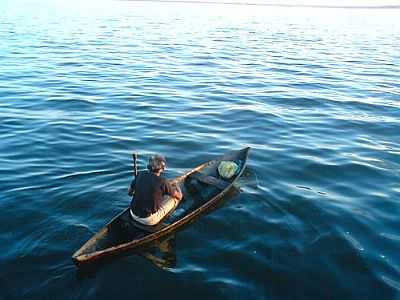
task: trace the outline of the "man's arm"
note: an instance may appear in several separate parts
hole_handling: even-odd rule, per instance
[[[179,186],[175,184],[172,184],[172,192],[171,196],[175,198],[179,201],[181,201],[183,196],[181,190]]]
[[[165,195],[167,194],[174,198],[175,198],[179,201],[181,200],[183,196],[181,190],[177,184],[176,183],[172,183],[167,180],[165,180],[163,186],[163,195]]]

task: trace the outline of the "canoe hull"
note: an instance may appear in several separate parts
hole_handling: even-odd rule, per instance
[[[201,171],[207,174],[215,175],[216,167],[221,160],[231,160],[240,159],[242,163],[240,171],[224,189],[220,190],[206,187],[211,194],[210,198],[199,204],[193,200],[195,209],[187,210],[184,215],[175,219],[171,216],[170,223],[153,233],[145,232],[139,229],[135,229],[131,237],[125,237],[120,241],[102,246],[100,241],[105,240],[114,234],[122,232],[121,227],[125,225],[124,219],[129,218],[129,207],[115,217],[102,229],[89,240],[77,251],[73,254],[72,259],[78,267],[82,267],[92,263],[97,262],[107,257],[119,255],[128,251],[142,247],[157,239],[176,231],[197,220],[202,215],[210,211],[221,203],[225,195],[234,187],[233,185],[242,174],[245,168],[250,148],[245,148],[240,150],[231,152],[217,159],[207,162],[176,178],[171,181],[179,185],[184,192],[185,199],[188,195],[185,186],[185,181],[192,173]]]

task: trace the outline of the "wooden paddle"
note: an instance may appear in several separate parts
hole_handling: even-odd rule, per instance
[[[133,171],[135,179],[136,179],[138,175],[137,160],[138,154],[136,153],[132,153],[133,161]],[[133,196],[134,192],[134,189],[133,191],[131,184],[129,187],[128,194],[129,196]]]
[[[136,178],[138,174],[137,161],[138,155],[135,151],[135,153],[132,153],[133,161],[133,169],[135,178]]]

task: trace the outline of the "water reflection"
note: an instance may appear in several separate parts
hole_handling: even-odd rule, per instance
[[[159,240],[154,241],[152,245],[148,246],[138,253],[138,254],[146,259],[154,265],[159,268],[165,270],[171,269],[176,267],[177,263],[176,248],[176,241],[175,234],[170,234],[172,235],[164,237]]]

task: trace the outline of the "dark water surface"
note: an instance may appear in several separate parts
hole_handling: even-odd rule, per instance
[[[154,299],[158,298],[189,299],[400,299],[400,33],[399,10],[310,9],[158,3],[47,1],[1,1],[0,6],[0,188],[0,299]],[[156,250],[165,254],[152,263],[143,257],[154,258],[150,252],[114,260],[88,275],[79,273],[69,258],[85,241],[128,204],[127,186],[131,178],[130,152],[139,151],[143,166],[146,155],[156,152],[166,155],[169,163],[167,177],[173,177],[204,161],[230,150],[251,145],[250,170],[241,183],[243,192],[234,196],[222,207],[160,244]]]

